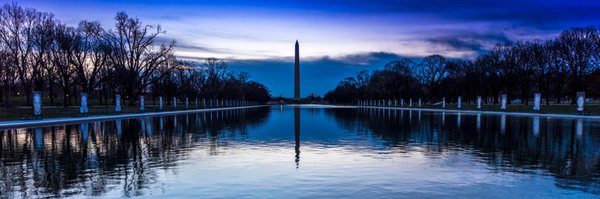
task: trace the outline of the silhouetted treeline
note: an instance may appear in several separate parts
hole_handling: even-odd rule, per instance
[[[44,96],[50,98],[50,103],[54,104],[55,98],[62,97],[64,106],[70,105],[79,100],[79,92],[85,92],[93,99],[99,99],[101,104],[112,104],[116,94],[120,94],[125,99],[129,99],[129,104],[134,104],[140,95],[145,95],[147,100],[159,96],[171,97],[175,96],[195,98],[213,98],[264,102],[270,98],[269,91],[262,84],[248,81],[249,75],[245,73],[235,74],[227,68],[227,64],[220,60],[212,58],[206,60],[204,64],[190,64],[176,59],[174,54],[175,41],[166,41],[161,36],[166,32],[159,26],[147,25],[121,11],[115,17],[115,26],[107,30],[95,21],[81,21],[77,27],[70,27],[55,19],[53,14],[38,11],[31,8],[24,8],[14,3],[5,5],[0,8],[0,89],[2,96],[0,100],[6,107],[11,106],[10,98],[14,96],[27,96],[26,104],[30,104],[32,91],[42,91]]]
[[[546,104],[553,102],[558,103],[573,102],[577,91],[586,91],[586,97],[597,97],[600,93],[600,72],[599,68],[600,54],[600,37],[598,31],[595,27],[585,27],[583,28],[574,28],[564,31],[556,38],[545,41],[521,41],[497,45],[488,53],[471,60],[465,59],[451,59],[438,55],[427,56],[418,62],[408,59],[393,61],[385,65],[383,70],[370,71],[362,71],[341,81],[335,89],[327,93],[325,97],[329,101],[337,103],[355,103],[359,100],[374,100],[408,98],[422,98],[427,101],[434,102],[440,101],[444,97],[451,101],[455,100],[457,96],[463,96],[463,101],[474,102],[477,96],[482,96],[487,103],[497,103],[499,94],[507,94],[510,100],[520,99],[524,103],[530,102],[534,92],[541,92]]]

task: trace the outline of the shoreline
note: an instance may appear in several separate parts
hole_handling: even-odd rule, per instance
[[[218,108],[199,109],[191,110],[167,111],[159,112],[137,113],[122,114],[116,115],[100,115],[81,117],[71,117],[55,118],[41,119],[23,120],[1,121],[0,124],[0,130],[16,128],[38,127],[41,126],[49,126],[61,124],[69,124],[87,122],[98,121],[102,121],[122,119],[136,118],[141,117],[149,117],[170,115],[174,115],[190,113],[208,112],[225,110],[244,109],[264,107],[270,105],[255,105],[251,106],[228,107]]]
[[[361,108],[382,109],[405,110],[427,111],[432,112],[447,112],[462,113],[481,114],[504,115],[523,116],[534,117],[532,116],[547,117],[557,117],[564,118],[583,119],[587,119],[600,120],[600,116],[580,115],[565,114],[547,113],[539,113],[517,112],[512,112],[490,111],[467,110],[445,109],[421,108],[416,108],[394,107],[390,107],[368,106],[353,106],[356,108]]]
[[[376,109],[406,110],[422,111],[437,112],[465,113],[472,114],[480,114],[503,115],[523,116],[532,117],[553,117],[562,118],[585,119],[600,120],[600,115],[576,115],[572,114],[550,113],[542,113],[520,112],[509,112],[497,111],[475,110],[468,110],[446,109],[426,108],[412,107],[414,108],[404,107],[396,107],[374,106],[368,106],[346,105],[320,104],[285,104],[284,107],[286,106],[318,108],[353,108]],[[271,105],[274,106],[281,106],[279,105]]]
[[[156,112],[140,113],[133,113],[114,115],[101,115],[81,117],[67,117],[42,119],[22,120],[0,121],[0,130],[14,128],[21,128],[56,125],[63,124],[72,124],[85,122],[100,121],[135,118],[140,117],[149,117],[171,115],[206,112],[240,109],[256,108],[263,107],[276,107],[282,105],[256,105],[252,106],[232,107],[215,108],[187,110]],[[309,108],[332,108],[379,109],[400,110],[417,111],[442,112],[476,114],[507,115],[515,116],[538,117],[551,117],[560,118],[583,119],[600,120],[600,116],[581,115],[546,113],[509,112],[493,111],[464,110],[448,109],[421,108],[395,107],[367,106],[346,105],[299,104],[286,104],[282,106],[304,107]]]

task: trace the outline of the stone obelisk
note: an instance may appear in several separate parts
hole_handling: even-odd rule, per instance
[[[294,100],[298,101],[299,100],[301,99],[300,92],[300,71],[299,66],[300,68],[299,57],[299,45],[297,40],[296,39],[295,48],[295,72],[294,91]]]

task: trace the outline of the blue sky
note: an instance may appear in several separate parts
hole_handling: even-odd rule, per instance
[[[556,36],[560,31],[571,27],[597,25],[600,18],[600,1],[588,1],[574,0],[568,1],[548,0],[544,1],[522,0],[489,1],[477,0],[423,0],[407,1],[377,0],[317,1],[313,0],[297,1],[241,1],[125,0],[89,1],[43,0],[17,0],[20,5],[56,14],[56,18],[67,24],[76,25],[81,19],[99,21],[108,29],[113,28],[113,18],[118,11],[124,11],[148,24],[160,24],[166,32],[162,39],[175,39],[178,45],[176,53],[180,58],[199,61],[207,57],[215,57],[227,60],[231,68],[237,71],[246,71],[252,74],[252,78],[267,85],[275,96],[291,96],[293,91],[293,60],[295,39],[300,41],[302,96],[312,93],[322,94],[334,88],[338,81],[361,70],[381,69],[386,62],[402,57],[421,57],[433,54],[440,54],[448,57],[471,58],[485,52],[495,44],[512,40],[542,40]]]

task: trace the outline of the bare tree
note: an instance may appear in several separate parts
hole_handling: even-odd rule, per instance
[[[63,24],[56,25],[56,28],[54,37],[55,41],[55,45],[52,49],[52,55],[54,71],[56,72],[57,79],[59,84],[62,89],[63,97],[63,106],[66,107],[72,104],[69,96],[75,80],[75,68],[72,63],[72,57],[76,56],[78,45],[77,39],[79,39],[76,30]]]
[[[596,29],[592,27],[587,27],[583,28],[573,28],[562,32],[556,40],[556,49],[560,57],[569,68],[572,102],[575,103],[575,92],[582,91],[585,87],[585,82],[584,80],[585,76],[589,74],[596,65],[594,60],[598,50],[595,41],[598,37],[598,34]]]
[[[397,99],[399,97],[414,96],[413,87],[414,76],[413,72],[415,63],[411,60],[406,58],[401,59],[389,62],[384,65],[384,70],[387,71],[392,72],[392,76],[391,78],[393,82],[387,83],[394,89],[393,94],[389,97]]]
[[[533,76],[532,78],[538,91],[547,99],[549,98],[550,82],[550,53],[548,48],[544,44],[539,41],[527,43],[527,47],[524,53],[528,53],[528,60],[529,64],[533,67]],[[549,105],[549,100],[546,100],[546,104]]]
[[[228,72],[227,67],[228,66],[223,60],[215,58],[207,58],[202,66],[206,72],[206,82],[205,86],[204,91],[211,95],[207,97],[213,98],[221,97],[215,94],[219,93],[216,91],[222,90],[225,86],[220,82],[226,77]]]
[[[10,54],[9,53],[4,45],[0,45],[0,57],[2,57],[2,59],[0,59],[0,87],[1,91],[0,102],[2,102],[5,108],[10,106],[10,99],[9,99],[11,92],[11,88],[14,83],[14,78],[13,78],[15,74],[14,71],[11,66],[12,63]]]
[[[422,62],[420,63],[418,72],[421,82],[429,88],[429,96],[432,97],[437,96],[438,91],[437,90],[442,79],[446,77],[447,73],[446,66],[446,60],[443,56],[439,55],[432,55],[423,58]]]
[[[74,68],[77,75],[79,86],[86,92],[92,94],[95,88],[97,88],[101,82],[99,73],[107,66],[109,48],[108,44],[105,40],[105,33],[98,22],[81,21],[76,31],[75,38],[74,52],[70,57],[70,61]]]
[[[163,43],[157,46],[155,44],[157,38],[160,34],[164,34],[160,26],[154,27],[150,25],[143,25],[139,19],[135,18],[130,18],[125,12],[119,12],[115,18],[116,22],[115,26],[116,30],[110,32],[108,40],[111,48],[109,59],[118,76],[117,78],[123,89],[123,91],[129,99],[129,104],[133,105],[139,95],[145,93],[148,86],[156,82],[167,73],[159,73],[159,71],[168,71],[175,68],[173,49],[175,45],[174,41],[167,44]]]
[[[33,49],[31,55],[31,63],[29,67],[30,68],[32,84],[33,84],[33,89],[39,91],[44,91],[46,86],[48,77],[54,75],[52,69],[51,49],[54,41],[53,37],[55,29],[56,24],[52,14],[38,12],[36,14],[38,19],[37,24],[34,28],[33,38]]]
[[[511,49],[516,70],[515,72],[521,93],[520,94],[520,99],[526,104],[528,104],[531,97],[531,91],[533,75],[534,75],[535,65],[530,61],[533,59],[529,48],[530,44],[525,42],[517,42]]]
[[[568,80],[568,76],[569,68],[560,57],[561,57],[560,53],[558,49],[560,45],[555,40],[545,41],[544,45],[546,49],[549,58],[548,65],[549,66],[548,71],[549,75],[548,78],[552,88],[553,96],[555,100],[555,103],[561,103],[564,89]]]
[[[6,48],[12,65],[18,75],[19,82],[25,91],[27,98],[26,104],[30,104],[32,85],[32,72],[37,71],[31,68],[32,64],[31,55],[34,49],[35,37],[34,37],[36,26],[39,25],[41,14],[34,9],[24,9],[15,3],[11,4],[5,4],[0,10],[0,39]]]

